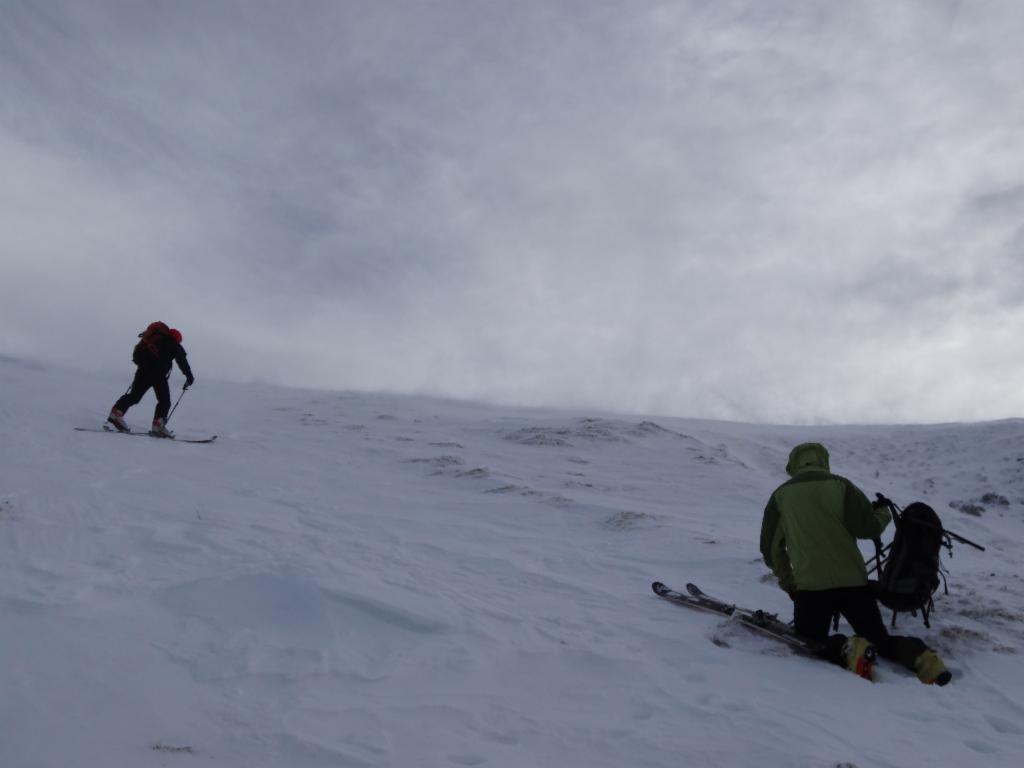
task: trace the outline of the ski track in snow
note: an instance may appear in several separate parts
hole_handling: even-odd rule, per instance
[[[204,382],[186,395],[171,426],[189,434],[219,433],[211,446],[137,440],[70,429],[98,425],[122,386],[120,379],[2,358],[0,494],[0,766],[477,766],[814,766],[1015,766],[1024,747],[1024,580],[1018,572],[1024,529],[1024,430],[1020,421],[926,426],[784,427],[507,408],[431,399]],[[943,653],[956,678],[946,689],[931,688],[885,662],[875,685],[790,652],[718,618],[666,604],[649,591],[653,579],[678,587],[692,580],[716,596],[788,615],[787,597],[774,586],[757,550],[761,511],[794,444],[812,438],[829,447],[834,471],[902,503],[923,500],[934,506],[950,529],[988,547],[984,554],[959,544],[949,560],[949,595],[938,595],[932,629],[901,615],[898,630],[924,637]],[[153,404],[151,396],[129,413],[128,423],[145,424]]]

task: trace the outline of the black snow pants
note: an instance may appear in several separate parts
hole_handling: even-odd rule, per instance
[[[816,591],[798,591],[793,593],[794,609],[794,627],[797,633],[827,644],[822,657],[841,666],[845,666],[842,649],[846,636],[840,634],[829,636],[829,627],[833,616],[837,611],[849,622],[855,633],[875,644],[881,656],[897,662],[914,672],[914,660],[928,648],[920,639],[907,636],[890,635],[886,628],[873,592],[869,586],[853,587]]]
[[[166,374],[156,367],[152,366],[138,366],[130,388],[116,403],[114,407],[124,413],[131,407],[140,402],[148,390],[152,388],[157,399],[157,403],[154,414],[154,419],[161,418],[166,418],[170,408],[170,393]]]

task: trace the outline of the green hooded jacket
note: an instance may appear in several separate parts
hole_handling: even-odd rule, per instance
[[[876,511],[863,492],[847,479],[830,473],[828,451],[818,443],[805,443],[795,447],[790,454],[786,470],[792,478],[774,491],[764,511],[760,540],[760,549],[766,563],[777,576],[780,586],[789,593],[795,590],[816,591],[844,587],[864,586],[868,580],[866,566],[855,539],[874,539],[879,537],[892,518],[887,507]]]

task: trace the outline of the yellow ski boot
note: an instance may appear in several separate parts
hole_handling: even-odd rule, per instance
[[[950,682],[952,676],[940,658],[934,651],[929,649],[921,653],[914,661],[915,672],[922,683],[943,686]]]
[[[871,642],[861,636],[853,636],[846,641],[843,647],[843,655],[847,668],[859,676],[868,680],[872,680],[874,664],[877,658],[877,649]]]

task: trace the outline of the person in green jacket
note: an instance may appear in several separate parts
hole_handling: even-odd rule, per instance
[[[792,449],[786,469],[791,478],[774,491],[764,510],[760,540],[760,553],[794,603],[794,629],[801,635],[824,643],[823,657],[870,679],[876,654],[899,662],[914,672],[922,682],[945,685],[952,677],[939,657],[918,638],[888,634],[870,584],[864,560],[856,539],[878,539],[892,518],[887,505],[876,508],[859,488],[846,478],[830,473],[828,450],[818,443],[804,443]],[[840,634],[829,636],[829,625],[836,612],[846,618],[856,634],[850,638]]]

